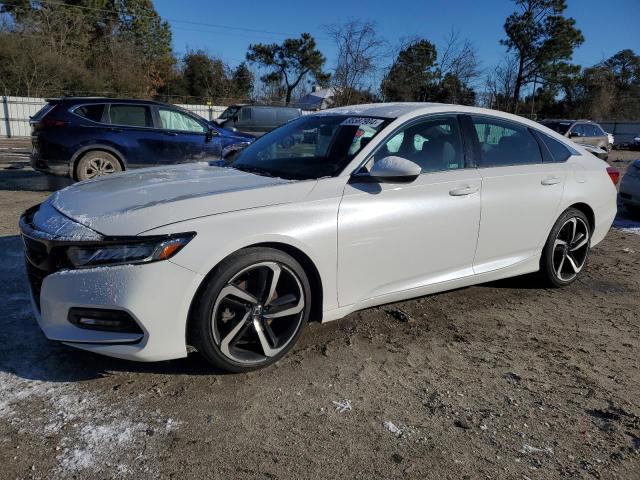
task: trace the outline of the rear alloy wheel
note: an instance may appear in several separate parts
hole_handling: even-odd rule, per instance
[[[310,288],[304,271],[297,261],[281,251],[269,248],[250,248],[239,252],[223,262],[205,289],[195,311],[193,320],[192,340],[200,352],[215,365],[225,370],[235,372],[249,371],[266,366],[278,360],[293,346],[308,319],[310,308]]]
[[[79,160],[76,169],[76,176],[78,180],[85,180],[114,173],[122,171],[120,163],[116,157],[104,151],[94,151],[86,154]]]
[[[570,208],[562,214],[554,226],[546,243],[541,260],[541,270],[549,284],[556,287],[564,286],[573,282],[584,268],[586,264],[590,249],[591,233],[588,220],[582,212],[574,208]]]

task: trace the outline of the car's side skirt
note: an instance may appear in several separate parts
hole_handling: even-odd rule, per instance
[[[376,306],[410,299],[451,290],[530,273],[535,272],[539,270],[540,258],[541,253],[528,258],[516,264],[503,268],[484,273],[467,276],[457,279],[434,283],[419,287],[383,295],[370,298],[354,304],[341,307],[323,312],[322,324],[324,323],[342,318],[356,311]]]

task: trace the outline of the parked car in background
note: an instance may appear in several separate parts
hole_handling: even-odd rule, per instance
[[[640,217],[640,159],[629,166],[626,173],[623,177],[619,189],[619,196],[621,201],[630,213]]]
[[[228,107],[216,120],[219,125],[225,128],[235,130],[256,136],[260,136],[277,127],[285,123],[302,115],[302,110],[299,108],[272,106],[263,106],[243,104],[237,104]]]
[[[256,137],[227,130],[179,107],[152,101],[121,99],[69,97],[51,100],[30,120],[32,145],[31,164],[34,169],[48,173],[69,176],[79,181],[133,168],[200,161],[219,160],[224,149],[234,145],[246,146]]]
[[[588,120],[566,120],[548,119],[541,122],[541,124],[549,128],[579,144],[587,145],[609,151],[613,144],[610,140],[609,134],[605,132],[599,124]]]
[[[309,320],[328,322],[369,307],[538,271],[550,286],[560,287],[572,284],[587,267],[590,249],[604,239],[616,214],[616,171],[569,140],[529,120],[501,112],[457,105],[394,103],[343,107],[300,117],[263,136],[244,149],[226,168],[212,165],[175,166],[107,177],[66,188],[24,213],[20,221],[35,314],[47,338],[93,352],[134,360],[158,361],[186,356],[190,344],[216,366],[237,373],[273,364],[291,349]]]
[[[635,136],[632,140],[629,145],[629,148],[633,150],[640,150],[640,132],[639,134]]]

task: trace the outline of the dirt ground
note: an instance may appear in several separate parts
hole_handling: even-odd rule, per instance
[[[516,278],[362,311],[326,325],[310,324],[294,350],[276,366],[250,374],[228,375],[213,371],[196,352],[180,360],[144,365],[97,356],[45,340],[31,315],[17,227],[18,215],[27,207],[44,199],[56,184],[26,167],[26,146],[18,142],[2,142],[0,158],[0,394],[0,478],[165,478],[256,478],[275,479],[320,478],[426,478],[451,479],[640,478],[640,224],[621,215],[603,243],[594,249],[586,273],[568,289],[542,289],[535,277]],[[612,152],[611,163],[622,170],[640,153]]]

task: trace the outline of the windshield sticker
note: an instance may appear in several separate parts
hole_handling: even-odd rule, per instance
[[[377,127],[383,123],[382,119],[363,117],[349,117],[342,122],[341,125],[348,126],[359,126],[363,125],[373,127]]]

